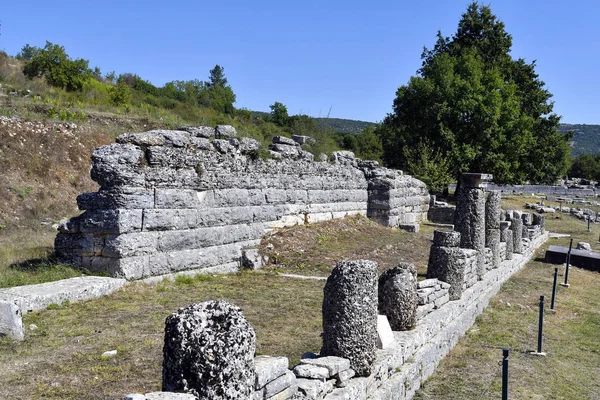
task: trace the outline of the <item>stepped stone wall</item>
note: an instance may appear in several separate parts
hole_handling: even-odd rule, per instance
[[[83,194],[77,197],[78,207],[84,212],[61,226],[55,241],[56,254],[63,261],[93,270],[107,271],[114,276],[133,279],[191,269],[201,269],[227,271],[238,269],[244,260],[257,267],[256,248],[263,234],[271,228],[322,221],[354,215],[366,215],[390,227],[426,219],[429,197],[425,184],[399,171],[380,168],[376,162],[357,159],[351,152],[335,152],[329,161],[314,162],[312,154],[303,150],[300,144],[289,138],[275,137],[269,151],[271,158],[264,160],[259,157],[260,144],[252,138],[236,138],[232,127],[187,127],[180,130],[159,130],[140,133],[129,133],[119,136],[114,144],[100,147],[92,153],[91,177],[101,186],[97,192]]]

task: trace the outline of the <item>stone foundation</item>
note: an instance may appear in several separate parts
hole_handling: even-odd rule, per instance
[[[192,269],[236,269],[241,267],[244,251],[255,249],[264,233],[274,228],[322,221],[354,215],[366,215],[390,227],[407,226],[424,220],[429,206],[429,196],[425,184],[399,171],[378,167],[377,162],[360,160],[348,151],[334,153],[330,161],[314,162],[313,156],[291,139],[277,136],[269,149],[271,158],[263,160],[259,155],[260,144],[254,139],[229,137],[236,132],[230,128],[190,127],[176,131],[162,130],[120,135],[114,144],[100,147],[93,152],[91,177],[102,186],[98,192],[82,194],[76,199],[83,214],[61,225],[55,241],[56,252],[60,260],[96,271],[106,271],[116,277],[135,279]]]

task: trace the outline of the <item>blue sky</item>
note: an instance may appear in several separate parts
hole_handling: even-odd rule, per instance
[[[173,80],[208,79],[209,70],[216,64],[223,66],[229,82],[237,96],[236,107],[266,111],[275,100],[284,103],[291,114],[302,113],[325,117],[331,108],[331,117],[379,121],[389,112],[398,86],[406,84],[419,67],[423,46],[432,47],[439,29],[446,37],[455,32],[460,17],[470,2],[466,0],[378,1],[312,1],[227,1],[73,1],[17,1],[3,0],[0,15],[1,28],[0,49],[14,56],[25,43],[43,47],[46,40],[63,45],[71,57],[88,59],[91,66],[99,66],[103,72],[133,72],[157,85]],[[513,37],[513,56],[537,61],[537,71],[554,97],[556,113],[563,116],[562,122],[600,124],[600,85],[598,60],[600,56],[600,2],[576,1],[505,0],[488,3]]]

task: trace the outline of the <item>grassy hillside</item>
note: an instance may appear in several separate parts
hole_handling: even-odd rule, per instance
[[[569,131],[574,131],[574,136],[572,140],[571,153],[572,158],[584,154],[596,154],[600,153],[600,125],[574,124],[560,124],[559,129],[561,132],[566,133]]]

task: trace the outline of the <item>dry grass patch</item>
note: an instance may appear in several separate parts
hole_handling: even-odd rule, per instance
[[[268,256],[270,264],[264,269],[282,272],[318,276],[328,276],[336,262],[346,259],[367,259],[377,261],[381,272],[396,265],[401,261],[412,262],[417,266],[419,274],[424,276],[426,272],[430,246],[434,227],[422,225],[419,233],[410,233],[393,228],[388,228],[364,217],[359,216],[349,218],[332,220],[327,222],[283,228],[264,238],[260,246],[261,254]]]

